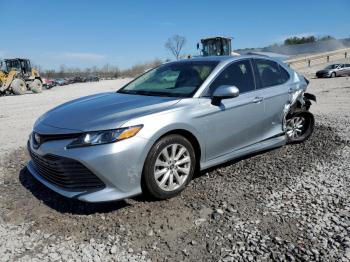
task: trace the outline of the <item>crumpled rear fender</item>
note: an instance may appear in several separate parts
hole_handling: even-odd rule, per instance
[[[283,131],[287,130],[286,129],[286,123],[288,118],[296,112],[299,111],[308,111],[312,104],[311,100],[312,101],[316,102],[316,96],[312,94],[304,92],[306,91],[304,90],[300,89],[295,91],[295,92],[291,94],[289,102],[284,106],[284,110],[283,111],[284,115],[283,122]],[[305,78],[304,78],[307,84],[310,82]]]

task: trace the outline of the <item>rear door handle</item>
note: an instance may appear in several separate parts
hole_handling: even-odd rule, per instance
[[[263,101],[265,99],[262,97],[256,97],[251,101],[254,103],[259,103]]]

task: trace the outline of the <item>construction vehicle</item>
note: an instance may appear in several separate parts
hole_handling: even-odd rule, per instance
[[[42,92],[42,80],[39,74],[38,70],[32,67],[29,59],[15,58],[13,59],[5,59],[0,61],[0,94],[12,94],[20,95],[25,94],[26,90],[30,90],[34,93],[38,93]]]
[[[201,39],[202,48],[200,50],[200,45],[201,44],[197,43],[197,49],[201,51],[200,52],[202,56],[224,56],[235,55],[239,55],[239,54],[232,51],[232,49],[231,42],[233,38],[232,37],[218,36],[213,36],[215,37],[210,37]]]

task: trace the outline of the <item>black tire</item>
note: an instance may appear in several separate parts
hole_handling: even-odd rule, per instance
[[[289,144],[301,143],[305,141],[312,135],[314,128],[315,122],[313,114],[308,111],[300,111],[293,114],[287,118],[287,128],[286,132],[287,140]],[[300,118],[304,119],[303,126],[301,129],[302,132],[296,137],[292,137],[288,135],[288,129],[289,121],[293,121],[293,119],[298,119],[296,118]]]
[[[172,134],[161,138],[154,144],[147,156],[144,166],[142,176],[142,187],[143,193],[152,197],[152,198],[161,200],[170,198],[175,196],[179,194],[188,184],[191,180],[193,176],[195,169],[196,165],[196,161],[195,152],[191,143],[184,137],[176,134]],[[155,176],[155,164],[157,160],[160,156],[161,152],[170,146],[175,144],[184,147],[187,151],[188,155],[190,158],[189,173],[182,183],[179,187],[173,190],[169,191],[163,190],[157,183]]]
[[[336,73],[334,72],[332,72],[330,76],[331,78],[335,78],[336,77]]]

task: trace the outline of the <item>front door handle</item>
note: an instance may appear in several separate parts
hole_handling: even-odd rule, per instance
[[[263,101],[265,99],[262,97],[256,97],[251,101],[254,103],[259,103]]]

